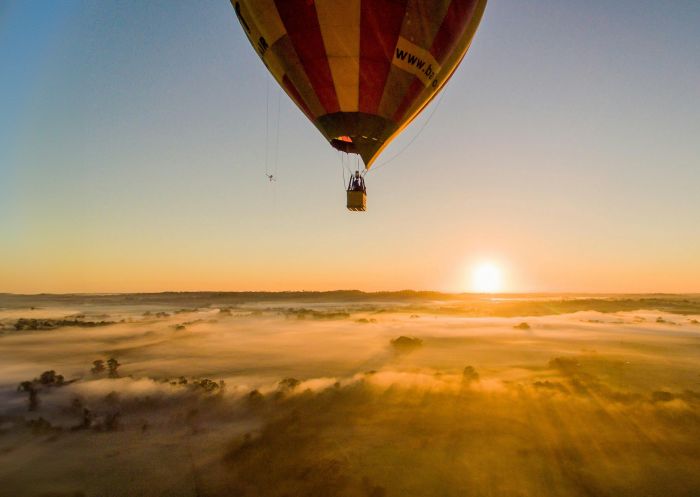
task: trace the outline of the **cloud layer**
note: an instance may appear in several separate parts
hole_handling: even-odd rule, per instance
[[[441,304],[420,307],[344,302],[289,302],[231,306],[123,305],[108,307],[61,302],[61,307],[0,311],[4,331],[0,338],[0,477],[14,495],[247,495],[254,496],[327,495],[380,497],[398,495],[691,495],[700,491],[697,461],[700,456],[700,327],[695,316],[648,310],[602,313],[591,310],[533,317],[471,317],[445,312]],[[44,330],[12,330],[12,323],[21,317],[62,319],[78,315],[75,319],[116,321],[100,327],[68,326]],[[28,411],[29,391],[17,392],[17,385],[51,369],[66,377],[62,385],[29,382],[39,400],[36,410]],[[118,359],[118,379],[90,372],[94,360]]]

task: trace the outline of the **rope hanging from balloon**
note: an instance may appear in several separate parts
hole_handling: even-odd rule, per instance
[[[417,139],[422,133],[430,122],[435,113],[439,107],[446,93],[447,86],[445,86],[436,104],[431,112],[417,133],[400,151],[390,158],[377,166],[371,168],[368,172],[372,172],[376,171],[389,164],[402,155]]]
[[[345,189],[348,187],[350,179],[353,175],[353,171],[351,167],[351,155],[345,152],[339,151],[338,152],[340,159],[340,163],[343,180],[343,184]],[[358,155],[356,167],[359,168],[359,157]],[[348,176],[346,179],[346,172]]]
[[[278,172],[279,145],[280,126],[281,106],[281,90],[277,87],[277,115],[276,122],[275,139],[274,160],[273,167],[274,173],[274,177],[277,178]]]
[[[345,167],[344,163],[343,154],[342,152],[338,152],[340,161],[340,166],[341,176],[343,184],[343,187],[345,190],[346,186]]]
[[[266,91],[266,108],[265,131],[265,154],[264,158],[265,174],[269,181],[272,182],[276,180],[278,176],[279,152],[281,105],[281,91],[278,87],[277,92],[276,118],[273,124],[274,128],[274,133],[271,137],[271,127],[270,118],[271,111],[270,82],[267,78]],[[270,147],[274,147],[271,152]]]
[[[270,85],[269,78],[266,78],[266,109],[265,132],[265,142],[264,146],[265,150],[265,156],[264,160],[265,170],[265,174],[268,179],[270,175],[269,170],[269,101]]]

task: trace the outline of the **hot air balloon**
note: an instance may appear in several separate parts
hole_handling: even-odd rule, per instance
[[[347,153],[358,154],[368,171],[382,151],[427,105],[445,85],[467,52],[484,12],[487,0],[231,0],[239,21],[252,45],[276,81],[334,148]],[[364,211],[366,207],[365,183],[352,178],[348,190],[348,209]]]

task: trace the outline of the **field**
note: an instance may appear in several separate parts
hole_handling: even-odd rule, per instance
[[[375,294],[332,292],[328,293],[200,293],[188,294],[23,296],[0,295],[0,495],[17,497],[204,496],[350,496],[367,497],[420,496],[700,496],[700,295],[611,296],[539,295],[482,296],[408,292]]]

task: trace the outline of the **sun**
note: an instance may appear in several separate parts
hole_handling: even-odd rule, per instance
[[[480,263],[474,267],[472,274],[472,283],[471,285],[472,291],[479,293],[497,293],[502,291],[502,272],[500,267],[492,263]]]

